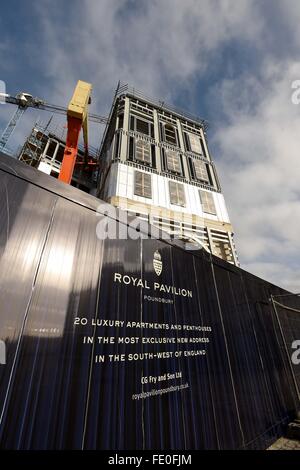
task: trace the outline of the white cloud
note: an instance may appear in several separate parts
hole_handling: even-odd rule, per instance
[[[221,125],[214,137],[220,152],[219,168],[233,223],[237,232],[237,246],[243,266],[251,271],[258,268],[261,275],[281,285],[291,289],[298,285],[300,291],[300,266],[295,265],[295,260],[299,259],[300,247],[300,187],[299,180],[300,170],[299,147],[300,106],[292,105],[291,96],[292,92],[291,83],[300,76],[300,63],[288,61],[266,64],[259,81],[253,76],[243,80],[239,77],[230,81],[224,79],[219,96],[219,104],[227,117],[225,125]],[[288,268],[293,264],[293,269]]]
[[[260,262],[258,261],[247,264],[247,270],[253,273],[257,276],[268,280],[274,284],[280,286],[284,285],[289,290],[295,293],[299,293],[299,271],[295,270],[295,266],[291,266],[287,263],[278,263],[275,261],[265,262]]]
[[[201,0],[163,0],[145,1],[91,0],[72,3],[72,9],[68,10],[68,21],[57,17],[57,3],[46,0],[38,3],[37,9],[42,26],[43,34],[41,47],[45,50],[44,59],[44,73],[52,80],[53,98],[65,100],[78,78],[89,80],[94,84],[94,97],[99,112],[110,103],[112,91],[119,79],[153,94],[167,99],[172,97],[172,90],[178,91],[178,87],[189,89],[192,81],[198,79],[209,65],[212,58],[210,54],[227,41],[233,39],[259,41],[263,23],[253,2],[244,0],[237,2],[233,0],[221,1]]]

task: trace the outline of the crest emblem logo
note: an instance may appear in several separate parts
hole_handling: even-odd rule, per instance
[[[155,251],[153,261],[153,265],[155,272],[159,277],[162,272],[162,262],[160,253],[157,251]]]

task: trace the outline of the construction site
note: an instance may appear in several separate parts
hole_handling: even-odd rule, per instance
[[[67,107],[54,105],[23,91],[15,95],[0,93],[3,103],[14,106],[13,113],[0,138],[0,186],[1,208],[0,247],[0,448],[24,450],[82,449],[95,450],[239,450],[266,450],[285,435],[296,442],[300,437],[300,373],[297,348],[300,336],[300,297],[241,269],[233,231],[217,170],[208,145],[208,125],[206,120],[143,93],[125,84],[118,83],[108,117],[90,113],[93,85],[79,80]],[[16,127],[29,108],[52,113],[51,117],[37,120],[17,151],[10,150]],[[100,145],[97,149],[90,144],[88,124],[92,122],[99,126]],[[56,114],[66,117],[66,124],[56,123]]]

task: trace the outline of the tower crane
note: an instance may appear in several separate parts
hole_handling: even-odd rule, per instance
[[[88,163],[88,121],[103,124],[107,124],[109,118],[88,113],[88,105],[91,101],[91,84],[79,80],[76,87],[68,108],[51,104],[28,93],[22,92],[14,96],[4,93],[0,93],[0,97],[7,103],[17,105],[17,108],[2,134],[0,138],[0,151],[4,149],[9,139],[14,131],[19,120],[28,107],[67,115],[68,126],[66,144],[59,179],[70,185],[77,156],[80,131],[83,127],[83,133],[86,163]]]
[[[29,107],[52,112],[60,114],[66,115],[68,110],[61,106],[51,104],[39,98],[35,97],[28,93],[20,92],[14,96],[4,93],[0,93],[0,98],[5,102],[11,104],[17,105],[17,108],[2,134],[0,138],[0,150],[4,149],[9,139],[13,133],[17,125],[19,120],[24,113]],[[93,122],[101,124],[105,124],[109,121],[107,117],[100,116],[93,114],[89,114],[88,118],[90,122]]]

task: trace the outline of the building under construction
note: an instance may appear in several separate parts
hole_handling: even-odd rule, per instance
[[[89,146],[89,155],[95,164],[84,167],[84,147],[79,148],[77,160],[71,184],[84,191],[97,195],[100,199],[126,211],[131,216],[136,216],[165,231],[173,238],[184,240],[193,250],[199,246],[229,262],[238,265],[238,259],[233,239],[233,232],[217,173],[207,145],[205,121],[188,113],[149,97],[126,85],[118,87],[114,100],[99,152]],[[59,174],[64,154],[66,135],[65,129],[52,124],[44,125],[36,123],[18,156],[20,160],[56,178]]]
[[[112,106],[111,117],[103,138],[100,154],[100,168],[98,186],[99,197],[117,207],[127,211],[131,215],[139,217],[167,232],[174,238],[178,238],[196,246],[201,247],[229,262],[238,265],[238,260],[233,239],[233,232],[214,163],[208,148],[204,121],[174,107],[148,97],[134,89],[124,86],[119,89]]]
[[[86,86],[88,92],[68,110],[68,130],[66,138],[52,125],[35,124],[17,159],[0,152],[0,448],[24,450],[149,450],[266,449],[288,430],[295,432],[299,429],[300,390],[300,297],[242,270],[238,265],[232,237],[232,230],[214,164],[207,146],[204,121],[141,95],[127,87],[118,87],[100,149],[92,157],[85,128],[85,147],[78,148],[79,132],[85,120],[90,88]],[[116,228],[113,236],[107,236],[107,223]],[[144,221],[140,226],[130,224],[136,220]]]
[[[66,129],[60,125],[53,125],[51,119],[48,123],[36,122],[30,134],[22,147],[18,156],[19,160],[53,177],[58,178],[60,171],[64,155],[66,139]],[[89,145],[89,156],[92,161],[89,165],[85,165],[84,148],[79,145],[76,165],[72,176],[71,185],[76,187],[81,190],[92,194],[96,192],[99,170],[99,161],[97,155],[97,150]]]

